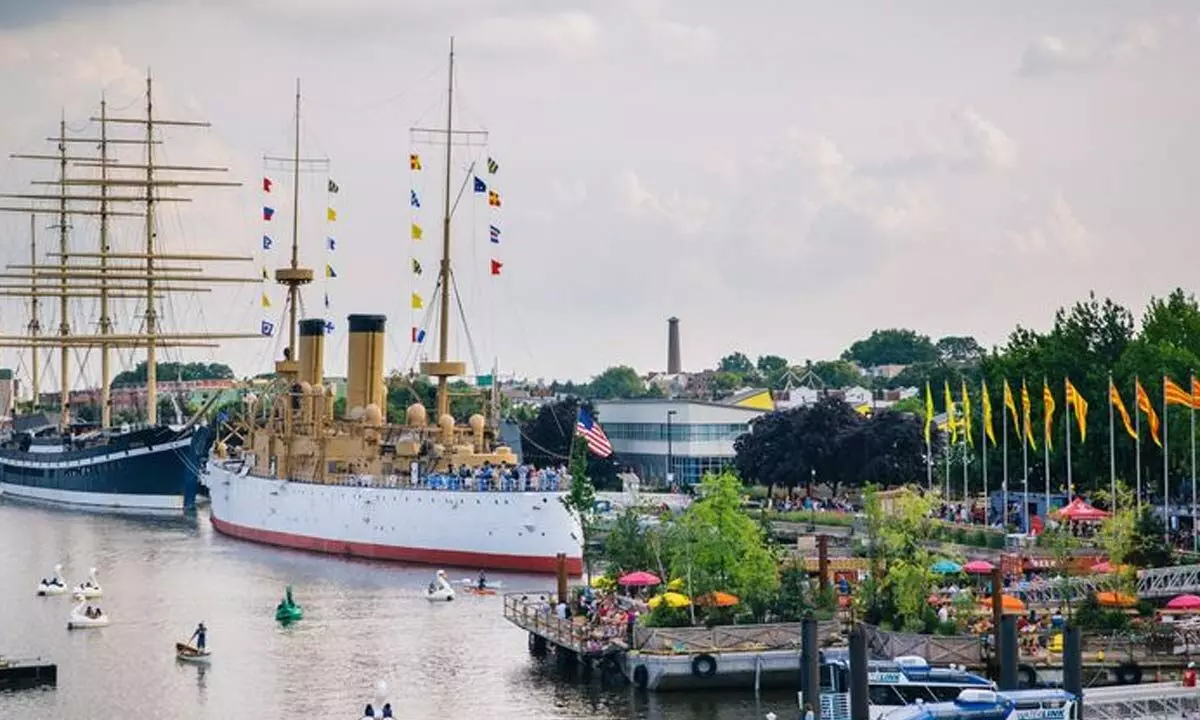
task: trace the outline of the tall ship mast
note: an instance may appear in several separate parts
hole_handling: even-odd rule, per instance
[[[0,336],[0,347],[30,349],[33,397],[27,413],[14,417],[13,432],[0,446],[0,490],[10,497],[139,512],[182,512],[194,507],[198,478],[212,442],[212,432],[200,422],[203,410],[186,422],[172,426],[159,422],[157,363],[160,348],[217,348],[216,341],[260,337],[258,333],[163,333],[161,309],[163,297],[177,293],[208,293],[214,284],[260,282],[258,278],[209,275],[199,263],[211,261],[250,261],[250,257],[165,252],[160,241],[157,214],[160,203],[189,203],[193,198],[177,194],[181,188],[238,187],[231,181],[197,179],[227,172],[223,167],[163,164],[155,159],[162,128],[207,128],[206,122],[160,118],[155,111],[152,78],[147,74],[143,117],[111,117],[106,100],[101,102],[94,135],[68,135],[65,118],[60,120],[53,154],[15,154],[14,158],[53,163],[57,178],[32,182],[53,191],[5,194],[0,197],[30,205],[0,207],[0,211],[30,215],[30,263],[9,265],[0,276],[0,291],[5,297],[29,297],[30,315],[26,335]],[[114,423],[112,389],[113,351],[145,349],[144,423]],[[98,419],[74,418],[71,400],[71,376],[86,369],[72,366],[73,351],[100,349],[100,397]],[[131,251],[113,251],[111,223],[128,218],[140,220],[141,241]],[[71,220],[78,217],[98,217],[99,242],[91,249],[74,248]],[[41,354],[47,350],[58,353],[58,398],[54,404],[45,402]],[[82,300],[97,301],[99,314],[96,334],[71,325],[72,312]],[[129,300],[141,305],[140,328],[117,332],[115,306]],[[36,236],[39,218],[53,218],[57,243],[54,250],[39,255]],[[58,305],[57,334],[42,333],[43,299]],[[141,129],[141,137],[113,137],[114,126]],[[129,146],[143,153],[132,162],[121,159],[116,152]],[[74,152],[80,148],[99,148],[95,155]]]
[[[208,478],[214,528],[221,533],[263,543],[345,555],[458,566],[552,572],[561,553],[571,573],[582,571],[582,529],[563,501],[567,487],[565,475],[520,468],[510,448],[498,443],[484,415],[474,414],[461,426],[451,414],[451,379],[466,374],[466,364],[449,358],[451,289],[453,281],[451,246],[453,147],[458,131],[453,127],[454,55],[452,39],[448,67],[446,127],[432,130],[446,144],[441,258],[438,279],[441,305],[437,360],[421,363],[421,373],[438,381],[434,422],[419,400],[408,406],[400,422],[388,422],[384,357],[386,318],[383,314],[350,314],[347,319],[349,338],[345,412],[336,417],[334,391],[324,380],[325,318],[295,319],[301,288],[312,281],[313,271],[302,266],[295,219],[290,263],[274,276],[288,290],[289,344],[275,367],[277,380],[265,392],[247,396],[243,415],[215,445]],[[301,159],[300,102],[298,93],[291,177],[297,206]]]

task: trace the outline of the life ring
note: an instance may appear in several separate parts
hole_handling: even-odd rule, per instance
[[[645,665],[638,665],[633,672],[633,679],[635,686],[641,689],[646,689],[648,686],[648,670]],[[693,670],[695,670],[695,663],[693,663]]]
[[[1142,679],[1142,669],[1136,663],[1128,662],[1117,666],[1114,671],[1118,685],[1127,685],[1140,684]]]
[[[691,667],[693,675],[699,678],[709,678],[716,674],[717,670],[717,661],[713,656],[706,654],[700,654],[695,657],[692,662]]]
[[[1020,664],[1017,669],[1017,673],[1018,687],[1026,689],[1037,687],[1038,682],[1038,676],[1035,668],[1027,664]]]

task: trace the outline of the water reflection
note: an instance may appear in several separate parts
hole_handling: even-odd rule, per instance
[[[668,720],[744,720],[775,712],[782,718],[795,718],[795,695],[707,694],[649,695],[626,686],[605,688],[597,681],[563,680],[551,662],[537,662],[528,656],[525,635],[503,621],[501,597],[464,595],[449,603],[428,603],[422,593],[435,569],[342,559],[263,547],[213,534],[205,514],[182,519],[119,517],[0,502],[0,634],[0,651],[12,656],[43,655],[59,663],[58,689],[0,693],[0,718],[51,717],[121,718],[139,716],[152,706],[156,720],[228,719],[275,717],[353,718],[374,695],[376,681],[385,680],[398,718],[510,717],[531,720],[578,718]],[[37,581],[61,561],[68,584],[75,585],[95,566],[105,593],[100,602],[113,620],[104,630],[66,631],[70,599],[34,597]],[[173,643],[186,638],[201,619],[208,625],[212,667],[177,662]],[[274,622],[274,608],[290,582],[306,619],[285,629]],[[508,589],[547,589],[552,578],[495,573]],[[453,580],[476,574],[468,569],[449,572]]]

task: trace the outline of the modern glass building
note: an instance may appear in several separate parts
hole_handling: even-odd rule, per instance
[[[733,443],[738,436],[749,431],[749,422],[767,411],[759,408],[699,401],[654,399],[638,400],[601,401],[596,403],[597,418],[613,446],[617,462],[630,467],[645,485],[696,484],[708,473],[720,471],[731,465],[734,457]]]

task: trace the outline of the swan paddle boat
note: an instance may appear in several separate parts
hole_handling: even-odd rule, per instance
[[[291,585],[286,586],[285,598],[277,605],[275,616],[276,621],[285,625],[301,620],[303,617],[303,609],[293,601],[293,589]]]
[[[211,662],[212,652],[206,648],[202,650],[192,645],[180,642],[175,642],[176,659],[182,662],[187,662],[199,664],[207,664]]]
[[[447,578],[444,570],[438,570],[434,579],[427,588],[425,595],[427,600],[431,602],[450,601],[455,598],[455,592]]]
[[[89,575],[88,579],[76,586],[73,590],[72,594],[77,599],[94,599],[103,596],[103,590],[97,579],[97,571],[95,567],[89,569]]]
[[[109,626],[109,618],[99,607],[93,608],[87,605],[85,600],[81,600],[78,605],[73,608],[70,614],[67,626],[69,630],[100,628]]]
[[[43,578],[39,584],[37,591],[37,596],[55,596],[64,594],[67,590],[65,583],[60,574],[62,567],[61,563],[54,566],[54,575],[49,579]]]

